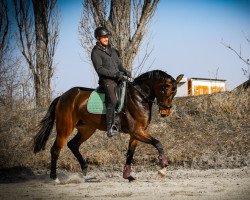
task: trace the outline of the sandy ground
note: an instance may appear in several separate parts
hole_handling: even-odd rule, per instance
[[[88,175],[84,177],[79,173],[73,173],[65,171],[59,171],[59,175],[60,184],[50,180],[49,175],[45,172],[34,172],[28,169],[4,170],[0,170],[0,199],[59,199],[63,200],[70,199],[154,199],[184,200],[195,199],[203,200],[216,199],[224,200],[238,199],[236,200],[250,199],[250,168],[246,167],[239,169],[207,170],[202,171],[198,170],[178,170],[168,171],[166,176],[162,177],[155,171],[133,173],[137,181],[131,182],[123,179],[121,172],[112,172],[90,171]]]

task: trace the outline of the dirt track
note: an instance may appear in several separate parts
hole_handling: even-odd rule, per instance
[[[15,172],[1,171],[0,188],[0,199],[87,199],[172,199],[174,200],[179,199],[214,199],[235,199],[239,200],[246,199],[250,199],[250,168],[243,168],[241,169],[207,170],[206,171],[194,170],[180,170],[168,171],[166,177],[161,177],[155,172],[142,172],[134,173],[137,180],[130,183],[122,178],[120,172],[109,172],[91,171],[84,179],[80,174],[63,171],[59,172],[60,184],[50,180],[45,172],[35,173],[31,171]]]

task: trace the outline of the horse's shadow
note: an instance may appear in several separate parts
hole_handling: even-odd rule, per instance
[[[1,184],[22,183],[30,181],[35,181],[37,180],[44,183],[49,183],[54,182],[45,171],[46,170],[42,170],[40,174],[38,171],[34,172],[31,168],[26,167],[16,166],[17,167],[4,168],[0,169],[0,184]],[[99,182],[101,181],[94,176],[92,176],[83,178],[83,176],[78,173],[72,173],[64,170],[60,170],[58,174],[58,179],[59,177],[60,182],[56,182],[59,184],[78,183],[78,184],[84,182]]]
[[[37,178],[37,177],[32,170],[32,169],[26,167],[16,166],[17,167],[4,168],[0,169],[0,184],[15,183],[20,183],[29,181]]]
[[[28,167],[18,166],[14,166],[16,167],[4,168],[0,169],[0,184],[1,184],[22,183],[30,181],[38,180],[42,181],[47,182],[51,181],[48,174],[43,169],[39,174],[39,171],[34,172],[34,170]],[[60,173],[60,177],[64,177],[64,175]]]

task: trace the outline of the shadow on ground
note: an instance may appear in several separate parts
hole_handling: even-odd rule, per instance
[[[16,167],[6,168],[0,169],[0,184],[13,183],[20,183],[28,181],[35,179],[37,179],[37,177],[32,170],[32,169],[25,167],[21,167],[20,166]]]

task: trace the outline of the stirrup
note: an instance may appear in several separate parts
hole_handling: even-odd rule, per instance
[[[112,125],[110,129],[110,130],[107,131],[107,135],[108,137],[112,137],[119,134],[119,129],[115,126],[117,125]]]

